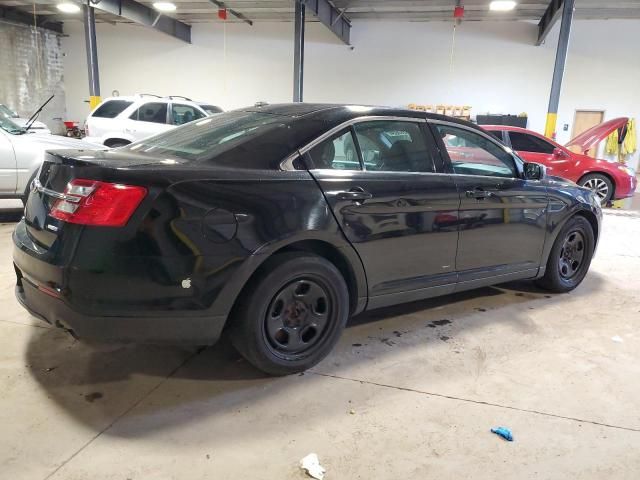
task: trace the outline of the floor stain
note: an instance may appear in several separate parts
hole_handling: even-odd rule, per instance
[[[94,402],[96,400],[103,398],[103,394],[100,392],[93,392],[84,396],[85,400],[90,403]]]
[[[432,322],[427,325],[430,328],[436,328],[437,326],[441,326],[449,324],[451,324],[451,321],[447,319],[440,319],[442,320],[437,320]]]
[[[448,342],[450,339],[450,337],[446,336],[440,336],[439,339],[445,342]]]

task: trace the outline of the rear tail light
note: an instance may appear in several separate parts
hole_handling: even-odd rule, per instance
[[[68,183],[64,193],[64,197],[56,200],[50,213],[52,217],[65,222],[85,225],[119,227],[126,225],[131,216],[147,193],[147,189],[143,187],[102,182],[98,181],[81,179],[74,179]]]

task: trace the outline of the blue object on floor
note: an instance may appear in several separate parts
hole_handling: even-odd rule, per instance
[[[504,427],[496,427],[498,428],[493,428],[492,427],[491,432],[499,436],[508,441],[513,441],[513,436],[511,432],[508,428]]]

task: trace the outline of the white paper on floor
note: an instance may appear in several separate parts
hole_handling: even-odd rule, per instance
[[[323,480],[326,471],[320,464],[318,456],[314,453],[311,453],[306,456],[300,461],[300,466],[309,476],[318,480]]]

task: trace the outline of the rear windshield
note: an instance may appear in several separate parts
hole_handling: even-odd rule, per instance
[[[199,105],[207,114],[208,115],[212,115],[224,112],[221,108],[213,105],[205,104],[199,104]]]
[[[171,156],[191,160],[206,160],[211,159],[232,149],[263,136],[273,137],[278,136],[287,128],[286,117],[256,112],[235,111],[224,113],[187,124],[158,135],[130,145],[127,149],[141,153],[160,157]]]
[[[123,100],[109,100],[100,105],[96,111],[92,115],[92,117],[107,118],[114,118],[118,115],[134,102]]]

